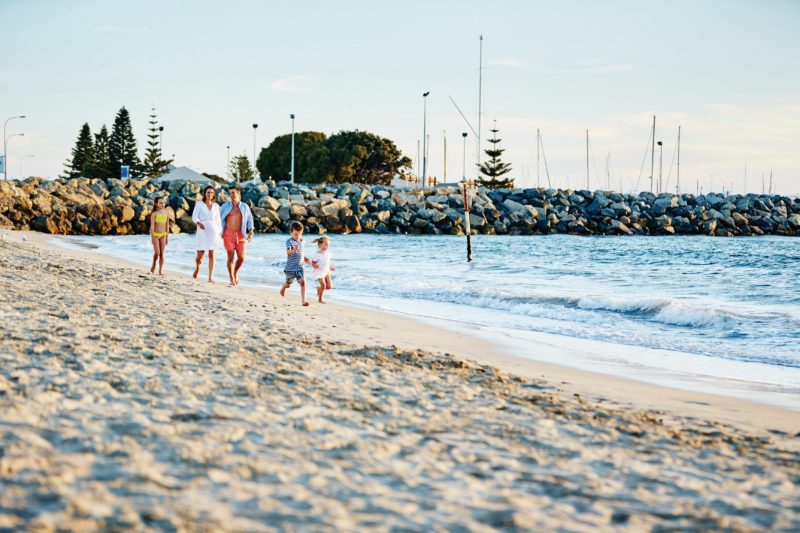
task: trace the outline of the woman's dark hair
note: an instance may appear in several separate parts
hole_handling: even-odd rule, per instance
[[[215,196],[216,195],[216,191],[214,186],[209,185],[205,187],[203,191],[203,198],[205,198],[206,192],[210,189],[215,192]]]

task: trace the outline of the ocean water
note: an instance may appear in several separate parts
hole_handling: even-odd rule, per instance
[[[677,387],[748,398],[800,410],[800,239],[775,237],[745,238],[666,237],[474,236],[472,264],[465,261],[465,237],[425,236],[333,235],[331,248],[336,269],[331,300],[410,315],[438,326],[486,337],[515,355]],[[244,284],[277,288],[283,282],[285,235],[257,235],[248,247],[246,263],[240,274]],[[148,236],[72,237],[67,242],[148,265],[152,251]],[[194,235],[171,236],[167,258],[167,269],[188,273],[193,270]],[[215,280],[226,282],[224,251],[217,260]],[[316,248],[306,235],[307,256]]]

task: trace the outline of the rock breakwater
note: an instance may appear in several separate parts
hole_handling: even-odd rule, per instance
[[[800,235],[800,199],[777,195],[706,194],[702,195],[641,192],[637,195],[603,191],[547,189],[478,189],[471,197],[470,223],[473,233],[523,235],[558,233],[585,235],[710,235],[716,236]],[[292,219],[302,221],[312,233],[339,233],[464,234],[465,220],[463,196],[458,186],[443,186],[427,189],[397,189],[379,185],[341,184],[296,185],[268,181],[243,185],[242,199],[252,208],[257,232],[286,232]],[[173,233],[194,232],[191,214],[195,202],[201,198],[201,184],[179,180],[163,183],[147,179],[123,181],[80,178],[48,181],[36,177],[22,181],[0,181],[0,226],[58,234],[116,235],[145,234],[149,231],[149,218],[155,197],[165,196],[173,215]],[[227,187],[217,185],[218,201],[229,199]]]

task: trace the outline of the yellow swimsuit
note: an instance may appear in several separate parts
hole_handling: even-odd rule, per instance
[[[162,223],[167,222],[168,218],[168,214],[156,214],[155,217],[155,223]],[[157,232],[155,230],[152,234],[153,237],[158,239],[166,236],[168,231]]]

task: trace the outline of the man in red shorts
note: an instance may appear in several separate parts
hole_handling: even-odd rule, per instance
[[[252,214],[248,205],[241,202],[241,191],[237,188],[231,188],[230,193],[231,200],[223,204],[220,209],[223,231],[222,237],[227,256],[227,267],[230,278],[230,286],[236,286],[239,282],[238,271],[244,262],[246,242],[252,239],[254,227]],[[236,254],[236,261],[234,267],[234,254]]]

